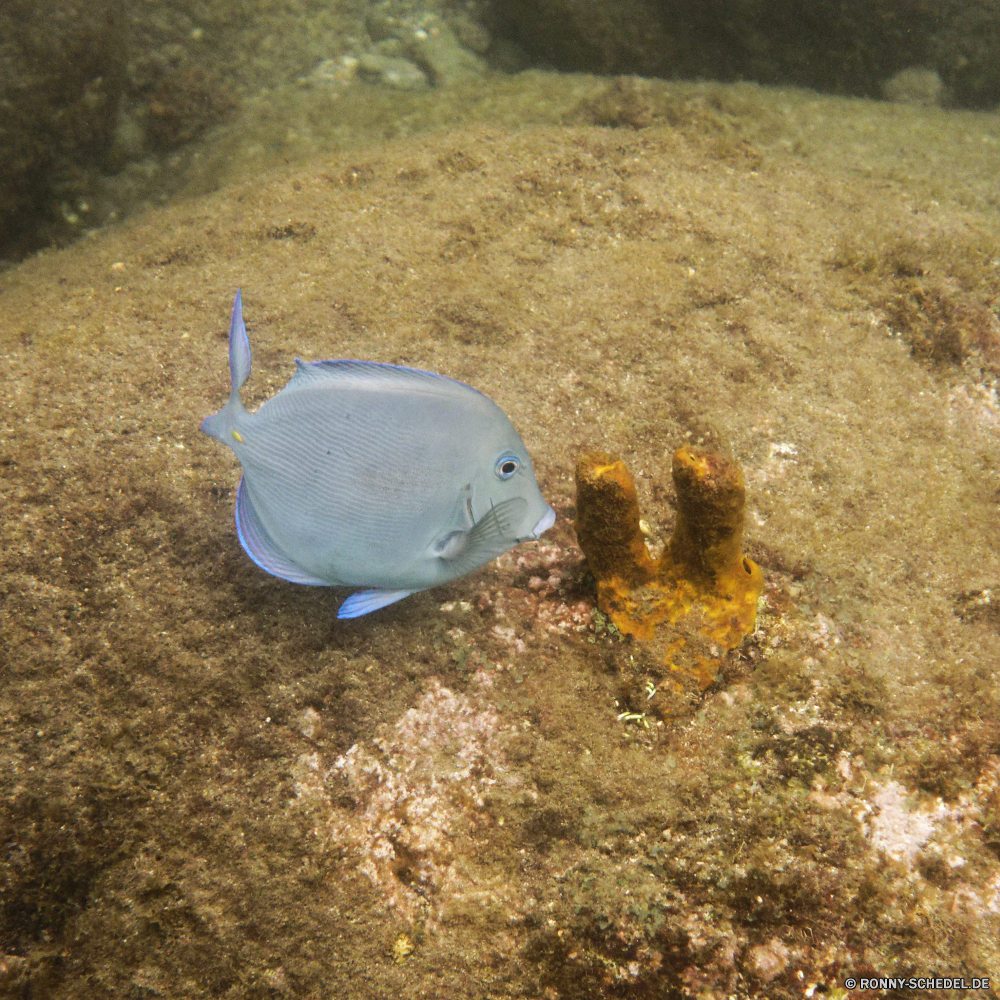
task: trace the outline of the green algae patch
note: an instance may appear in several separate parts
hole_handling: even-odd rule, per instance
[[[1000,274],[995,257],[996,233],[969,226],[955,233],[925,226],[907,232],[894,220],[886,220],[881,226],[865,228],[842,239],[831,263],[844,274],[852,291],[870,301],[892,335],[902,337],[910,347],[913,357],[944,371],[970,363],[989,380],[1000,374],[1000,326],[994,309],[1000,294]]]

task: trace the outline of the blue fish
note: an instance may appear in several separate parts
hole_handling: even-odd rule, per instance
[[[202,421],[201,430],[231,447],[243,468],[234,512],[239,539],[248,556],[266,572],[299,584],[359,587],[339,608],[338,619],[359,617],[413,594],[467,574],[523,541],[536,539],[553,524],[556,516],[541,495],[526,448],[508,418],[493,401],[470,386],[438,374],[389,364],[351,360],[296,362],[296,371],[287,385],[251,415],[238,395],[252,368],[239,290],[234,301],[229,337],[231,394],[223,409]]]

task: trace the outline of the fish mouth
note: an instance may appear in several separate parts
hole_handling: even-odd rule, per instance
[[[556,519],[556,513],[551,507],[547,507],[546,512],[534,527],[531,534],[531,539],[536,539],[553,525]]]

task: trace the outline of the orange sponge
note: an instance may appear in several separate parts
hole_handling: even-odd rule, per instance
[[[677,498],[677,517],[672,538],[658,561],[650,558],[642,532],[636,490],[624,462],[607,453],[590,453],[579,458],[576,471],[577,499],[576,528],[578,539],[598,586],[598,606],[620,631],[642,639],[651,639],[663,622],[673,625],[695,614],[695,631],[724,651],[734,648],[754,629],[763,580],[761,568],[741,553],[746,488],[737,465],[722,455],[680,448],[674,455],[672,469]]]

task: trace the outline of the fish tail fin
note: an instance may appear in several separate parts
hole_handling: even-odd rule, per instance
[[[238,392],[248,379],[251,371],[251,353],[242,313],[241,289],[237,289],[232,311],[229,338],[229,359],[231,382],[231,395],[224,407],[217,413],[204,419],[199,427],[203,432],[218,439],[224,443],[229,444],[229,438],[235,416],[244,411]]]
[[[248,380],[251,370],[251,353],[242,313],[242,303],[241,288],[238,288],[235,298],[232,311],[229,338],[229,357],[232,393],[237,395],[239,390]]]
[[[234,418],[241,412],[245,412],[237,392],[234,391],[230,398],[220,411],[203,419],[200,425],[200,430],[204,433],[217,439],[226,444],[231,446],[231,439],[234,433],[233,427],[235,422]]]

